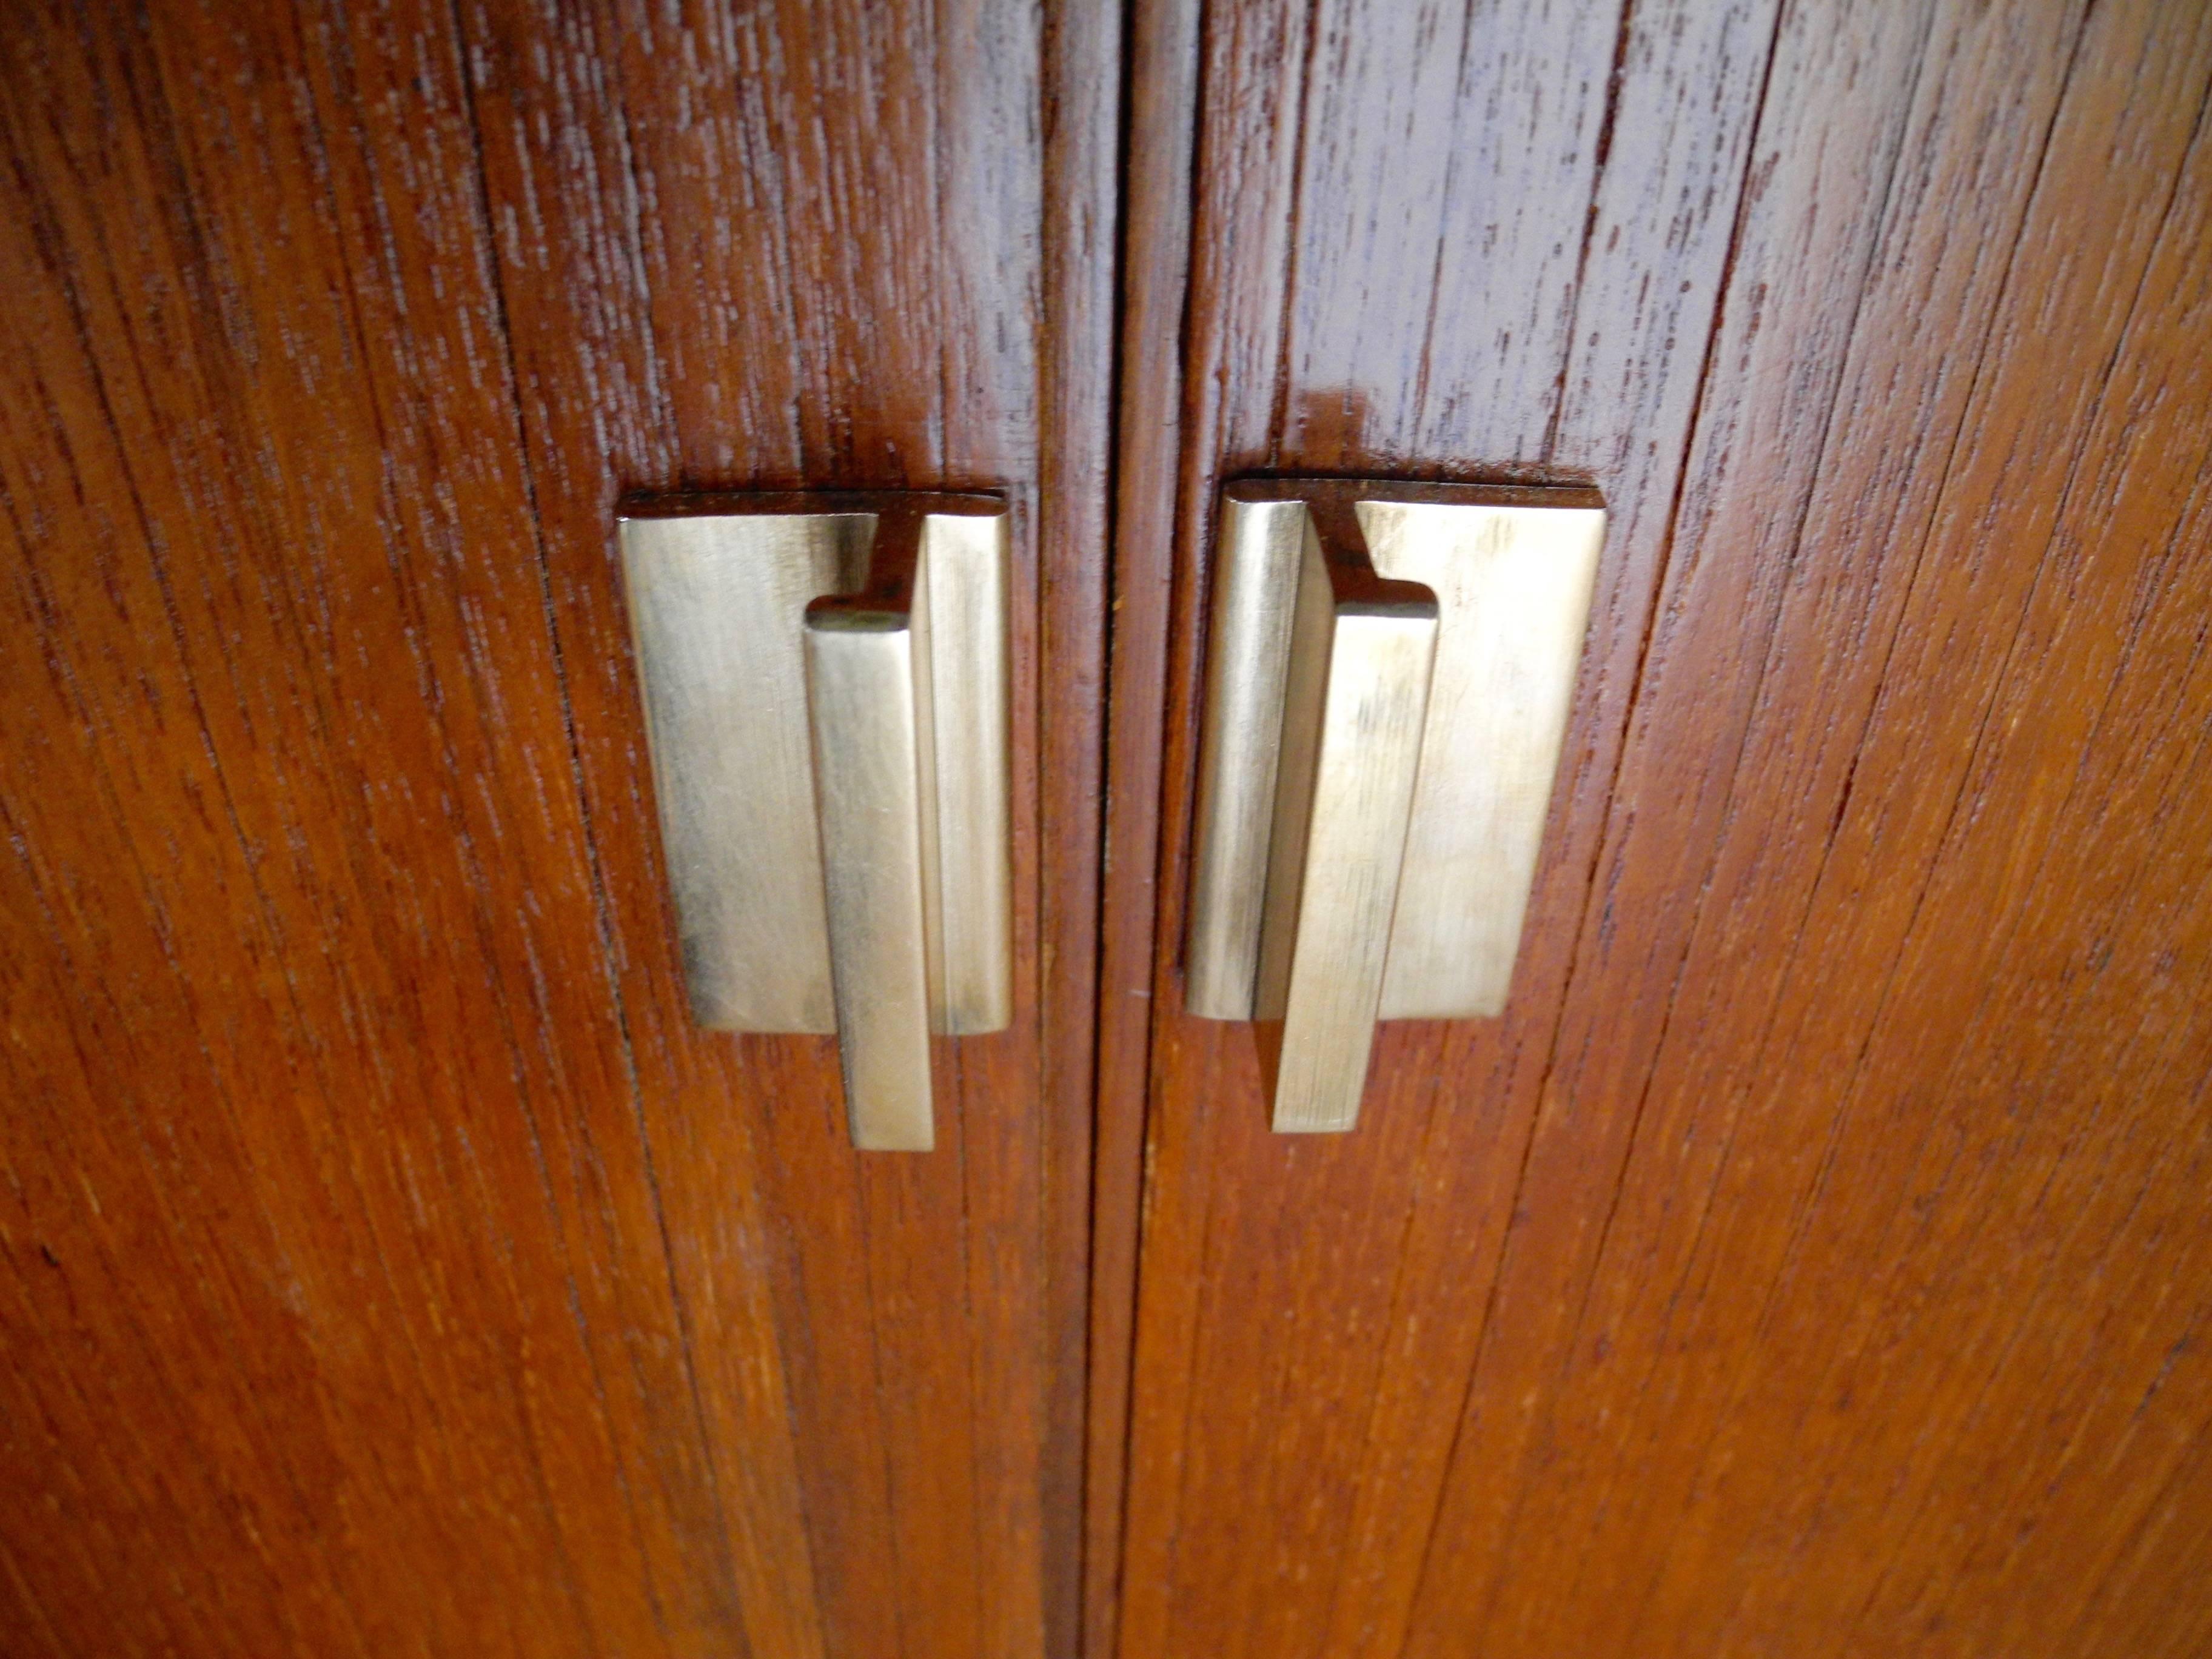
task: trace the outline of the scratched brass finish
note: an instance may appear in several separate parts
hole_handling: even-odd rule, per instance
[[[662,830],[693,1011],[702,1024],[738,1031],[837,1032],[853,1139],[863,1150],[929,1150],[933,1140],[927,1036],[1002,1030],[1012,1019],[1006,509],[993,497],[919,495],[680,496],[626,502],[620,529]]]
[[[1493,1016],[1504,1007],[1573,686],[1605,520],[1594,490],[1273,480],[1231,484],[1224,490],[1187,955],[1188,1006],[1200,1017],[1283,1024],[1275,1058],[1273,1119],[1278,1130],[1346,1129],[1355,1121],[1376,1019]],[[1382,591],[1394,595],[1388,628],[1370,603]],[[1425,608],[1425,631],[1410,622],[1416,595]]]

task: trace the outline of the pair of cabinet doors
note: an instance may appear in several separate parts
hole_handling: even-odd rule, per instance
[[[11,1655],[754,1655],[754,1659],[2198,1653],[2212,1638],[2212,1215],[2207,1215],[2212,556],[2203,483],[2212,439],[2212,9],[2157,0],[934,0],[25,2],[1,26],[0,498],[8,507],[0,740],[0,1649]],[[1272,1136],[1248,1033],[1186,1017],[1178,970],[1213,510],[1223,479],[1261,473],[1595,483],[1611,525],[1511,1005],[1499,1020],[1386,1027],[1356,1133]],[[1017,1018],[1006,1034],[939,1045],[934,1153],[855,1155],[830,1038],[704,1034],[688,1021],[612,536],[623,491],[807,487],[1001,489],[1012,503]]]

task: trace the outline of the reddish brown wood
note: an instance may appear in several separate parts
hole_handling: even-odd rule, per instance
[[[1092,1599],[1089,1487],[1095,1468],[1089,1422],[1095,1122],[1109,645],[1112,449],[1123,75],[1121,21],[1113,8],[1076,6],[1049,9],[1044,24],[1044,172],[1055,186],[1048,195],[1043,283],[1043,430],[1050,441],[1039,458],[1042,586],[1040,654],[1051,684],[1039,746],[1042,845],[1052,850],[1040,908],[1045,951],[1042,1100],[1052,1118],[1046,1139],[1048,1434],[1042,1504],[1047,1579],[1043,1653],[1084,1652]],[[1116,1212],[1111,1230],[1124,1285],[1133,1274],[1129,1230]]]
[[[1149,1091],[1160,835],[1159,712],[1168,645],[1170,557],[1178,517],[1183,354],[1198,68],[1199,6],[1192,0],[1141,0],[1131,9],[1117,412],[1104,872],[1100,937],[1085,1527],[1083,1653],[1103,1656],[1117,1651],[1130,1444],[1130,1406],[1145,1113]]]
[[[1157,775],[1164,792],[1121,1653],[1139,1656],[1812,1652],[2182,1653],[2204,1640],[2212,1234],[2201,1205],[2208,836],[2205,470],[2206,21],[2174,7],[1573,5],[1505,10],[1245,0],[1206,9],[1182,380],[1130,386],[1125,432],[1182,425],[1176,535],[1120,540],[1115,699],[1138,694],[1119,641],[1168,623],[1160,747],[1115,730],[1115,807]],[[1386,1029],[1359,1131],[1334,1142],[1268,1136],[1248,1033],[1182,1017],[1176,971],[1208,526],[1219,478],[1248,469],[1595,480],[1616,513],[1577,714],[1510,1015],[1496,1024]],[[1152,878],[1113,869],[1108,912]]]
[[[1619,1454],[1601,1489],[1609,1520],[1644,1528],[1698,1500],[1750,1419],[1785,1446],[1805,1431],[1762,1416],[1785,1398],[1794,1418],[1832,1386],[1884,1401],[1874,1420],[1915,1437],[1964,1406],[1935,1390],[1951,1370],[1896,1306],[1859,1296],[1858,1278],[1896,1251],[1895,1194],[1925,1191],[1913,1164],[1931,1109],[1994,1136],[2027,1095],[2067,1135],[2100,1109],[2090,1076],[1974,1091],[1946,1073],[1972,1013],[2020,1040],[2039,1000],[2039,954],[2091,917],[2057,905],[2006,954],[1984,954],[1970,936],[1983,901],[1945,895],[1953,882],[1985,882],[2033,844],[2011,812],[1996,842],[1959,843],[1960,778],[1990,697],[2007,695],[2021,592],[2063,562],[2050,538],[2069,468],[2109,443],[2082,428],[2129,320],[2205,90],[2207,39],[2150,7],[2101,9],[2078,40],[2058,15],[2043,38],[2010,33],[2023,21],[1936,15],[1903,154],[1926,159],[1895,179],[1797,536],[1797,579],[1776,590],[1753,700],[1723,729],[1742,735],[1725,816],[1764,824],[1763,834],[1723,832],[1643,1102],[1641,1170],[1621,1185],[1615,1233],[1661,1239],[1635,1266],[1598,1264],[1583,1338],[1644,1353],[1718,1352],[1723,1364],[1657,1364],[1636,1385],[1693,1425],[1722,1419],[1721,1441]],[[1901,1451],[1864,1461],[1855,1433],[1832,1451],[1844,1488],[1873,1479],[1884,1497],[1856,1509],[1823,1492],[1831,1525],[1892,1571],[1872,1527],[1910,1475]],[[1952,1188],[1942,1206],[1956,1229],[1977,1236],[2035,1194],[2024,1169],[1990,1188]],[[1836,1330],[1841,1307],[1883,1332],[1900,1388],[1844,1381],[1864,1334]],[[2184,1081],[2147,1056],[2128,1083],[2153,1098],[2153,1121],[2181,1121]],[[1833,1576],[1841,1599],[1868,1593],[1874,1571],[1837,1553],[1792,1568],[1790,1593],[1809,1596],[1815,1564]],[[2022,743],[2038,767],[2073,766],[2085,734],[2044,719]],[[2000,162],[1981,122],[2013,119],[2042,157],[2039,176]],[[2182,326],[2152,337],[2151,371],[2164,381],[2203,338]],[[1817,1354],[1827,1371],[1743,1392],[1773,1358]],[[2148,844],[2086,817],[2075,827],[2125,866]],[[1759,1287],[1759,1299],[1696,1294],[1721,1261]],[[1993,1313],[1970,1278],[1949,1279],[1949,1321]],[[1848,1629],[1858,1607],[1797,1602],[1796,1619]],[[1913,951],[1929,951],[1935,981],[1917,989],[1890,977]],[[1711,1504],[1669,1542],[1668,1575],[1681,1572]],[[2045,684],[2064,702],[2108,684],[2112,668]],[[1565,1411],[1583,1413],[1579,1342],[1558,1383]],[[2066,1016],[2070,1043],[2102,1040],[2105,1021],[2087,1007]],[[1936,982],[1990,997],[1981,1013],[1946,1003]],[[2135,157],[2134,187],[2107,187],[2113,153]],[[1657,1219],[1687,1200],[1699,1223],[1685,1231]],[[1966,216],[1994,225],[1978,243],[1955,234]],[[2146,485],[2187,488],[2194,462]],[[2033,1401],[2045,1372],[2004,1379]],[[1591,1564],[1608,1548],[1603,1532],[1577,1545]],[[1909,1562],[1909,1571],[1946,1572],[1940,1551]],[[2123,684],[2125,699],[2160,695],[2154,681]],[[1622,1633],[1650,1608],[1612,1609]],[[1803,1279],[1807,1248],[1831,1282]],[[1753,477],[1733,487],[1747,498],[1769,488]],[[1751,916],[1787,918],[1761,937]],[[1721,607],[1759,610],[1714,589]],[[1875,1646],[1922,1639],[1900,1628]]]
[[[653,8],[495,3],[334,8],[26,9],[8,30],[0,479],[14,544],[5,597],[6,1110],[0,1113],[1,1645],[11,1652],[1000,1654],[1067,1650],[1075,1626],[1109,301],[1115,33],[1110,17],[1045,19],[1026,3]],[[611,544],[611,502],[623,489],[802,483],[1001,486],[1018,510],[1018,1024],[944,1055],[939,1153],[925,1159],[857,1159],[846,1146],[825,1042],[701,1035],[684,1020]]]
[[[958,1654],[1834,1652],[2185,1653],[2212,1638],[2205,1021],[2212,660],[2206,649],[2210,22],[2154,0],[2014,8],[1682,0],[1510,8],[1149,0],[1133,9],[1111,611],[1103,582],[1121,19],[1019,4],[324,8],[27,11],[9,37],[0,484],[17,554],[8,574],[0,1220],[0,1645],[12,1651]],[[817,483],[1005,486],[1021,520],[1021,1025],[945,1056],[945,1152],[860,1161],[843,1148],[825,1042],[701,1037],[684,1022],[607,530],[618,489]],[[1334,1143],[1268,1137],[1243,1034],[1182,1018],[1176,971],[1208,527],[1219,479],[1249,468],[1597,481],[1616,514],[1582,692],[1510,1017],[1388,1033],[1362,1131]],[[1096,925],[1103,656],[1113,659],[1104,902]]]

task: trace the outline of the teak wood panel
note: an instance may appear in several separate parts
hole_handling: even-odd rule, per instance
[[[2172,3],[1454,5],[1157,0],[1137,8],[1102,995],[1100,1201],[1146,1182],[1138,1266],[1103,1224],[1095,1261],[1091,1641],[1133,1659],[1172,1656],[2197,1652],[2212,1638],[2212,1213],[2206,1210],[2212,925],[2212,523],[2210,13]],[[1187,1018],[1178,975],[1208,562],[1218,481],[1247,471],[1595,482],[1613,509],[1580,691],[1509,1013],[1497,1023],[1385,1026],[1359,1130],[1340,1139],[1271,1136],[1249,1030]],[[1126,1486],[1101,1475],[1125,1434]]]
[[[5,1103],[0,1121],[0,1647],[12,1653],[1030,1655],[1073,1644],[1103,594],[1117,25],[1008,0],[928,5],[187,4],[15,8],[4,28],[0,480],[10,535],[0,732]],[[936,1155],[863,1160],[847,1146],[831,1040],[702,1035],[685,1018],[611,536],[621,489],[828,484],[1005,489],[1017,514],[1018,1021],[942,1055]]]

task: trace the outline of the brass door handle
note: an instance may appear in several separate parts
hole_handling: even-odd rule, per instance
[[[1186,958],[1188,1011],[1203,1018],[1258,1022],[1271,1072],[1273,1126],[1280,1132],[1346,1131],[1356,1122],[1378,1019],[1494,1015],[1504,1006],[1571,694],[1604,525],[1602,501],[1590,489],[1400,485],[1342,480],[1235,483],[1223,493]]]
[[[625,501],[619,528],[662,831],[695,1018],[718,1030],[837,1033],[850,1133],[860,1149],[927,1151],[934,1143],[928,1036],[1001,1030],[1012,1019],[1006,507],[989,496],[890,494],[681,496]]]

